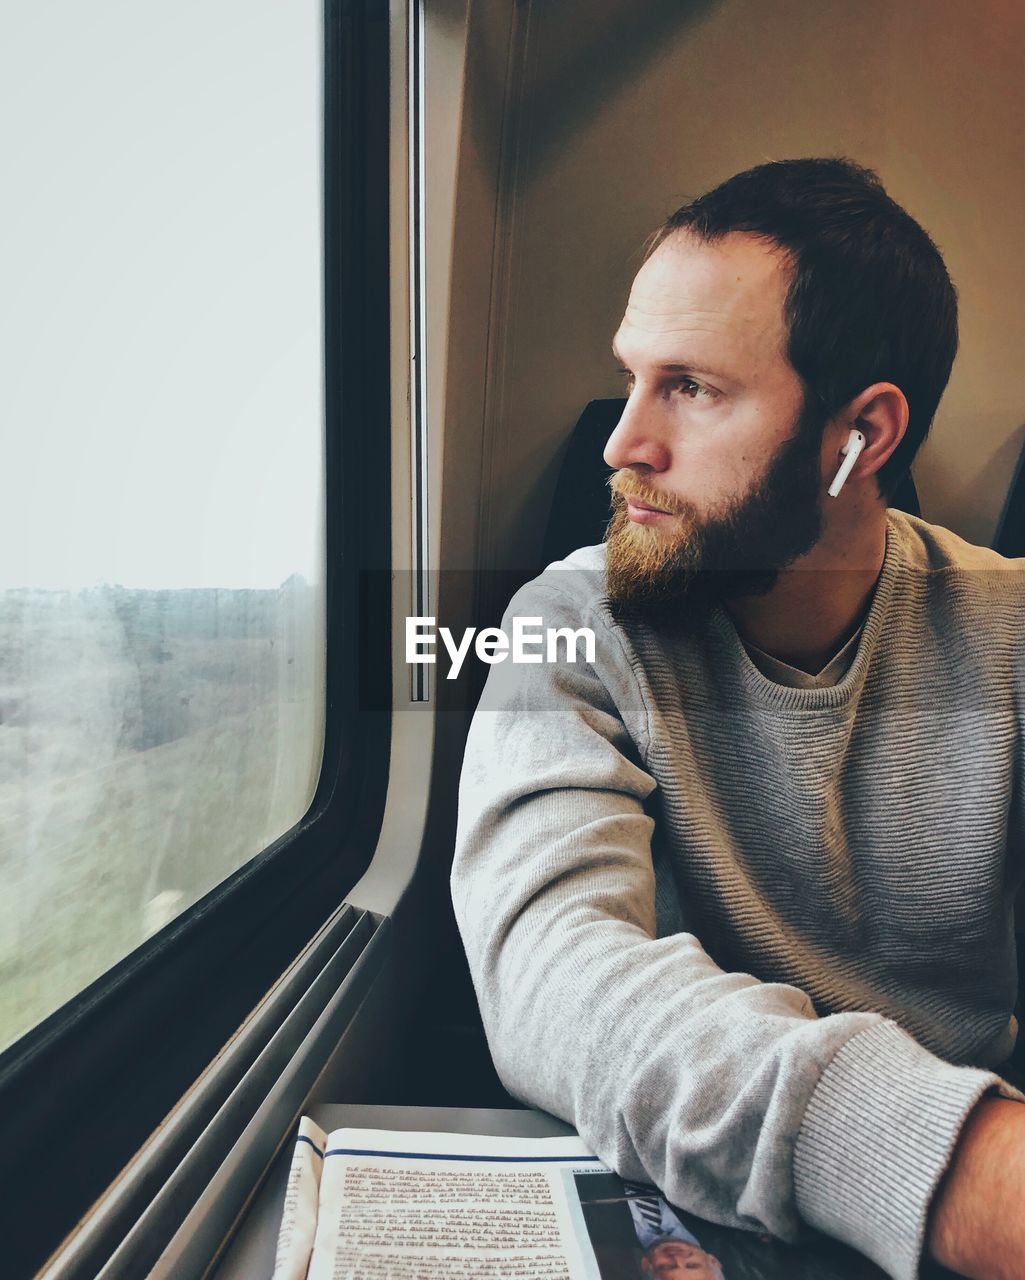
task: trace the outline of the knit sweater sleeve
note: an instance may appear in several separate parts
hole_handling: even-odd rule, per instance
[[[719,969],[691,932],[657,938],[649,802],[656,785],[642,763],[644,746],[627,732],[612,692],[590,663],[494,667],[466,743],[452,879],[454,906],[499,1077],[514,1095],[569,1121],[607,1164],[627,1178],[655,1182],[676,1205],[714,1221],[796,1239],[804,1221],[854,1245],[900,1280],[916,1276],[930,1200],[968,1112],[985,1092],[1002,1084],[992,1073],[948,1065],[878,1014],[857,1012],[818,1017],[802,990]],[[543,616],[546,626],[581,626],[580,610],[556,589],[534,583],[514,599],[507,616]]]

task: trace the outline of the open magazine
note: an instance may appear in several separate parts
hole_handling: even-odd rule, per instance
[[[508,1138],[345,1128],[326,1134],[313,1121],[303,1117],[291,1165],[273,1280],[628,1280],[683,1276],[691,1280],[725,1280],[722,1266],[652,1187],[628,1185],[608,1170],[578,1137]]]

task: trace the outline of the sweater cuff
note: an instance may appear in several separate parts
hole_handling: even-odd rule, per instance
[[[852,1037],[834,1056],[812,1093],[797,1138],[794,1159],[795,1201],[805,1222],[855,1247],[897,1280],[916,1280],[931,1199],[952,1155],[961,1128],[971,1109],[986,1092],[997,1087],[1007,1097],[1023,1097],[992,1072],[950,1065],[929,1052],[892,1022],[881,1022]]]

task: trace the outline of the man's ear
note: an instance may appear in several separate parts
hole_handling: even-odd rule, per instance
[[[863,479],[877,472],[897,448],[907,429],[909,411],[906,397],[899,387],[889,382],[878,382],[867,387],[849,402],[836,418],[847,430],[856,429],[864,434],[866,442],[855,468],[857,475]]]

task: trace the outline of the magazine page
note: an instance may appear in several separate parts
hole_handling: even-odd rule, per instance
[[[706,1221],[669,1204],[653,1186],[625,1181],[600,1166],[595,1172],[574,1174],[574,1183],[601,1280],[888,1280],[875,1264],[837,1241],[808,1232],[799,1244],[787,1244],[765,1232],[738,1229]]]
[[[305,1115],[300,1121],[286,1188],[283,1215],[278,1240],[272,1280],[306,1280],[308,1268],[313,1249],[318,1216],[319,1196],[323,1158],[327,1137],[323,1130]]]
[[[328,1134],[320,1191],[319,1218],[308,1280],[562,1280],[600,1280],[572,1175],[604,1167],[578,1138],[513,1139],[438,1133],[340,1129]]]

